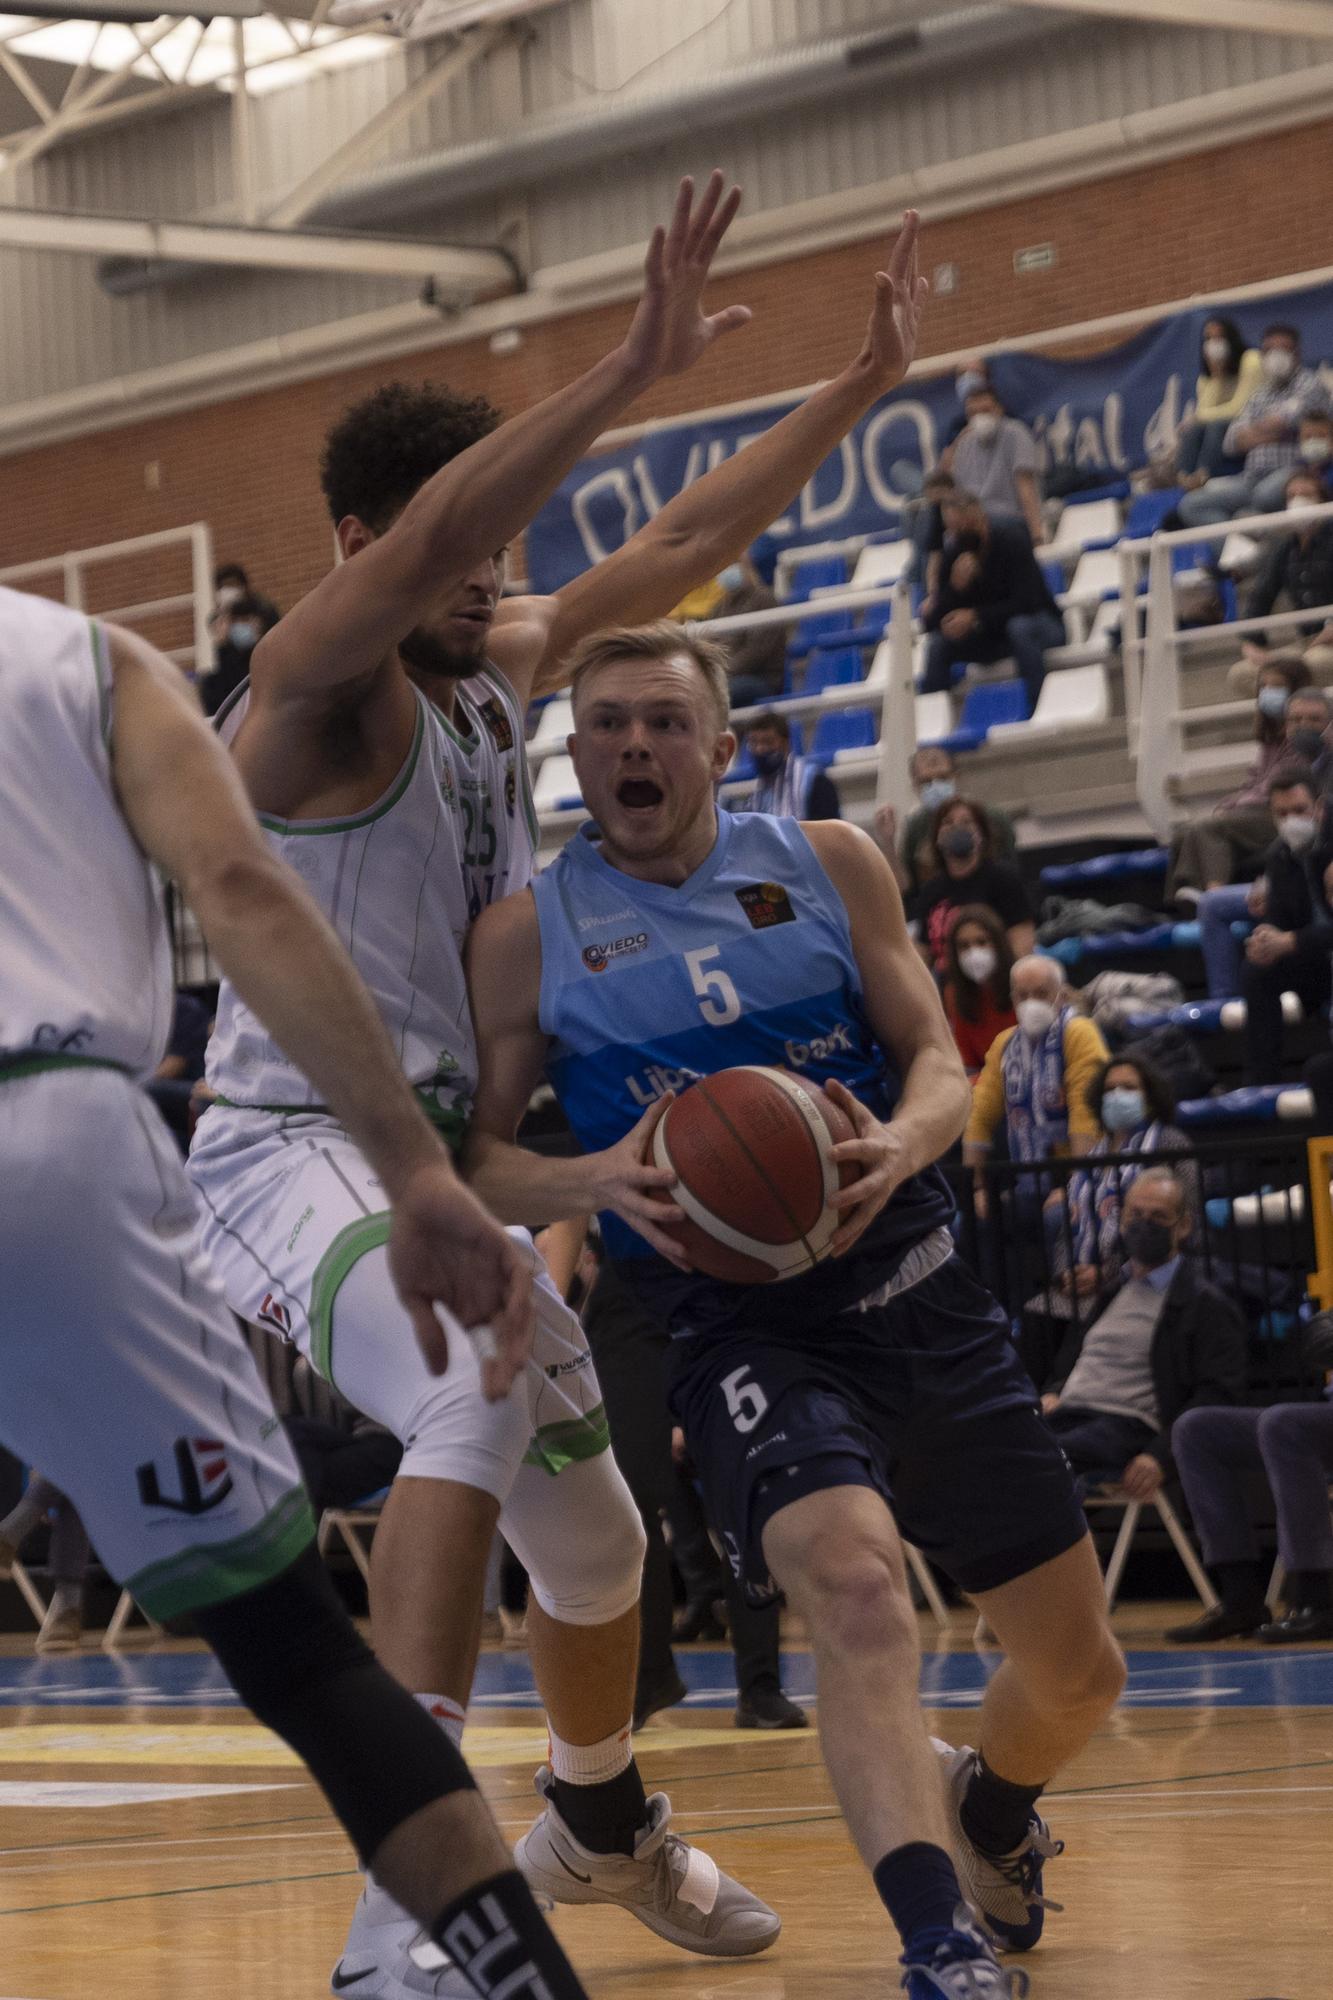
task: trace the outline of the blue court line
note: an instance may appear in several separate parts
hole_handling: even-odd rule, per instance
[[[1274,1709],[1333,1708],[1333,1647],[1142,1650],[1128,1653],[1129,1679],[1123,1704],[1136,1708]],[[0,1708],[85,1706],[110,1710],[148,1706],[193,1710],[236,1709],[237,1699],[209,1654],[131,1654],[112,1656],[98,1653],[67,1659],[0,1659]],[[966,1709],[977,1707],[997,1657],[954,1652],[924,1655],[921,1686],[924,1707]],[[526,1654],[485,1652],[480,1656],[473,1705],[482,1709],[523,1709],[539,1706]],[[725,1648],[677,1651],[677,1661],[688,1689],[684,1708],[731,1709],[736,1699],[733,1658]],[[783,1654],[784,1684],[795,1699],[810,1699],[815,1691],[811,1654],[800,1649]]]

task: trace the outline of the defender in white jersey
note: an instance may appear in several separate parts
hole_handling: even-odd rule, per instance
[[[306,1759],[364,1859],[415,1913],[471,1993],[584,2000],[583,1991],[513,1865],[456,1749],[373,1659],[340,1607],[314,1550],[312,1513],[280,1423],[198,1248],[197,1210],[167,1129],[138,1085],[164,1052],[173,1006],[171,954],[156,864],[179,881],[222,964],[331,1099],[377,1169],[396,1210],[389,1253],[398,1298],[417,1325],[431,1367],[448,1361],[437,1304],[490,1326],[487,1394],[505,1395],[530,1343],[529,1285],[508,1239],[462,1187],[410,1091],[367,993],[300,885],[266,853],[231,765],[207,729],[176,668],[130,634],[101,628],[63,607],[0,588],[0,1166],[6,1218],[0,1236],[0,1435],[20,1458],[40,1462],[73,1499],[109,1569],[158,1617],[192,1614],[243,1699]]]
[[[909,217],[877,291],[867,336],[853,364],[770,433],[672,503],[622,550],[552,598],[499,601],[502,556],[450,584],[450,537],[436,498],[441,466],[495,419],[487,406],[393,385],[346,414],[326,445],[323,482],[345,561],[257,649],[246,713],[234,731],[235,756],[270,835],[312,881],[400,1038],[407,1072],[455,1129],[469,1109],[476,1076],[461,964],[424,956],[464,919],[530,879],[533,832],[520,745],[528,700],[561,685],[561,658],[581,635],[611,620],[656,616],[717,571],[776,517],[863,412],[900,378],[912,356],[922,290],[915,277],[916,217]],[[536,1355],[546,1401],[578,1391],[583,1421],[557,1406],[509,1429],[454,1384],[428,1388],[415,1377],[374,1264],[373,1194],[308,1095],[265,1096],[272,1069],[229,1008],[210,1078],[226,1102],[202,1122],[192,1169],[214,1217],[209,1240],[237,1308],[254,1313],[268,1294],[347,1396],[398,1432],[407,1452],[375,1541],[372,1605],[377,1648],[403,1678],[458,1716],[470,1688],[486,1549],[496,1517],[532,1574],[531,1656],[550,1722],[553,1767],[539,1781],[549,1807],[529,1841],[556,1847],[583,1900],[618,1900],[675,1942],[717,1954],[758,1950],[777,1934],[777,1920],[757,1900],[674,1852],[667,1905],[657,1902],[643,1864],[659,1858],[666,1806],[646,1801],[630,1751],[642,1534],[612,1461],[581,1334],[541,1287]],[[702,317],[698,301],[712,256],[736,205],[715,175],[696,214],[687,183],[629,341],[633,384],[689,365],[745,313]],[[379,1995],[455,1990],[418,1982],[405,1929],[372,1893],[362,1903],[335,1982]],[[365,915],[369,883],[381,883],[393,923]],[[414,745],[434,745],[427,775]],[[396,951],[380,941],[396,925]]]

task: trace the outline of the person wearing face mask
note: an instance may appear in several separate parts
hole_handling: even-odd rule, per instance
[[[1108,1059],[1106,1044],[1095,1023],[1076,1009],[1065,994],[1062,969],[1056,960],[1029,954],[1014,965],[1010,982],[1017,1026],[1002,1032],[991,1046],[974,1087],[971,1113],[964,1137],[964,1161],[973,1171],[976,1210],[983,1216],[989,1211],[986,1164],[1003,1124],[1009,1159],[1034,1166],[1054,1156],[1088,1154],[1100,1132],[1087,1100],[1093,1078]],[[1039,1177],[1034,1176],[1031,1197],[1020,1204],[1023,1215],[1036,1222]]]
[[[770,624],[727,635],[722,640],[728,654],[728,668],[732,705],[739,708],[766,703],[784,693],[789,628]],[[750,553],[728,565],[716,578],[722,593],[707,615],[712,618],[735,616],[772,608],[778,600],[757,569]]]
[[[951,469],[956,486],[972,493],[992,518],[1018,519],[1025,524],[1034,547],[1044,541],[1036,443],[1029,429],[1020,421],[1007,415],[995,391],[987,383],[970,389],[965,402],[967,422],[953,449]]]
[[[787,718],[774,710],[756,717],[746,733],[746,745],[759,777],[754,790],[732,803],[731,810],[740,813],[755,812],[809,820],[840,819],[841,808],[836,786],[812,759],[792,754],[790,727]]]
[[[958,912],[948,938],[946,974],[941,988],[945,1012],[969,1080],[975,1080],[996,1037],[1017,1024],[1010,988],[1013,955],[1004,927],[996,913],[984,904],[965,905]]]
[[[1291,534],[1270,537],[1244,603],[1246,618],[1264,618],[1281,602],[1284,609],[1321,611],[1333,602],[1333,517],[1309,517],[1330,499],[1324,467],[1333,459],[1333,419],[1322,414],[1306,418],[1302,425],[1302,452],[1323,454],[1291,472],[1285,486],[1286,512],[1293,517]],[[1316,678],[1333,679],[1333,620],[1318,616],[1302,627],[1282,631],[1282,643],[1300,654]],[[1266,635],[1259,633],[1242,643],[1242,657],[1228,672],[1228,684],[1236,694],[1254,695],[1261,667],[1270,659]]]
[[[1121,1213],[1128,1190],[1143,1170],[1143,1156],[1189,1149],[1186,1135],[1173,1124],[1175,1097],[1168,1079],[1156,1065],[1130,1051],[1103,1064],[1093,1079],[1087,1102],[1101,1130],[1088,1158],[1105,1164],[1072,1176],[1065,1191],[1057,1189],[1047,1201],[1046,1216],[1051,1270],[1059,1295],[1069,1301],[1091,1300],[1118,1279],[1121,1268]],[[1184,1161],[1175,1169],[1184,1183],[1191,1210],[1198,1213],[1202,1191],[1196,1164]]]
[[[936,810],[932,827],[932,844],[940,859],[939,872],[926,882],[910,908],[927,961],[938,976],[946,973],[949,937],[962,906],[981,903],[993,911],[1004,929],[1012,953],[1016,958],[1031,951],[1035,938],[1034,913],[1020,874],[1013,865],[995,860],[993,839],[987,809],[973,801],[955,796],[944,801]]]
[[[1256,697],[1254,734],[1258,749],[1244,784],[1209,812],[1190,821],[1173,836],[1171,858],[1166,884],[1166,899],[1193,914],[1203,891],[1217,889],[1234,882],[1237,876],[1254,872],[1273,837],[1268,800],[1269,784],[1278,767],[1293,760],[1288,738],[1288,713],[1293,697],[1310,686],[1310,670],[1297,653],[1271,656],[1260,670]]]
[[[1045,675],[1045,652],[1066,642],[1063,620],[1035,555],[1027,526],[1021,521],[991,516],[974,494],[960,488],[942,501],[941,512],[946,536],[938,592],[922,607],[921,622],[928,635],[920,692],[949,691],[955,664],[991,664],[1012,656],[1028,694],[1029,713],[1035,705]]]
[[[214,649],[214,667],[201,682],[200,691],[206,713],[213,715],[249,673],[252,654],[260,639],[277,624],[280,615],[276,606],[252,588],[246,571],[239,564],[223,564],[215,573],[215,601],[207,626]]]
[[[1229,426],[1238,419],[1252,395],[1260,388],[1263,378],[1261,355],[1257,349],[1247,347],[1239,328],[1228,318],[1213,315],[1203,326],[1193,416],[1180,427],[1176,443],[1175,466],[1178,482],[1190,491],[1223,474],[1240,472],[1242,462],[1228,456],[1224,444]]]
[[[916,748],[909,761],[909,775],[919,802],[899,831],[896,809],[885,803],[876,809],[873,825],[874,836],[885,854],[905,897],[916,897],[926,882],[940,873],[941,863],[933,843],[933,822],[939,809],[958,795],[956,764],[952,753],[939,746],[925,745]],[[1016,834],[1011,816],[1001,809],[989,804],[985,808],[995,860],[1012,863],[1016,852]]]
[[[1103,1311],[1086,1328],[1075,1321],[1055,1363],[1041,1406],[1074,1471],[1086,1485],[1112,1485],[1139,1502],[1158,1492],[1172,1472],[1172,1428],[1189,1409],[1240,1403],[1246,1383],[1246,1338],[1243,1317],[1228,1295],[1202,1277],[1184,1252],[1196,1222],[1184,1184],[1169,1167],[1153,1167],[1139,1174],[1125,1196],[1119,1230],[1126,1262],[1123,1282]]]
[[[1282,994],[1295,990],[1308,1014],[1326,1011],[1331,997],[1330,952],[1333,948],[1333,915],[1324,897],[1323,877],[1330,858],[1324,803],[1310,767],[1293,764],[1276,771],[1268,790],[1272,816],[1278,836],[1265,857],[1264,873],[1267,889],[1265,918],[1246,941],[1240,988],[1246,1003],[1245,1043],[1247,1084],[1280,1082],[1284,1031]]]
[[[1313,411],[1328,411],[1329,395],[1316,371],[1302,363],[1299,330],[1278,322],[1266,329],[1261,342],[1262,383],[1250,397],[1239,417],[1229,426],[1222,445],[1226,454],[1244,459],[1241,473],[1215,477],[1182,498],[1177,512],[1186,527],[1208,526],[1249,514],[1278,511],[1284,503],[1286,476],[1300,460],[1299,436],[1302,419]]]

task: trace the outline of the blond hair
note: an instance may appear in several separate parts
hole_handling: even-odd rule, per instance
[[[663,662],[683,656],[696,666],[706,686],[718,731],[727,729],[730,706],[730,689],[726,653],[720,645],[704,636],[697,626],[664,619],[645,626],[612,628],[593,635],[581,642],[567,661],[572,698],[577,706],[581,688],[591,674],[608,665],[622,661]]]

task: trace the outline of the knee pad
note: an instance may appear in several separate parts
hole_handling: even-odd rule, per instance
[[[608,1449],[591,1459],[570,1465],[553,1477],[542,1467],[524,1465],[501,1515],[501,1531],[527,1569],[534,1597],[547,1615],[562,1623],[586,1626],[608,1624],[623,1616],[638,1603],[647,1538],[632,1496]]]

